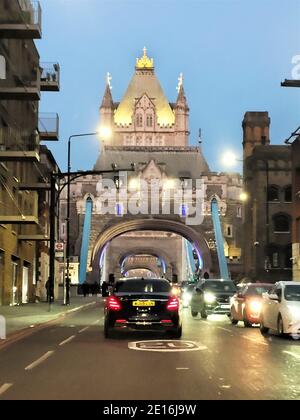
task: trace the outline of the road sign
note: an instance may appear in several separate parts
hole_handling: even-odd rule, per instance
[[[177,352],[198,351],[202,351],[208,348],[202,344],[191,341],[181,340],[149,340],[145,341],[129,342],[127,347],[132,350],[142,351],[161,352]]]
[[[64,243],[62,242],[57,242],[55,245],[55,254],[57,258],[63,258],[64,256]]]

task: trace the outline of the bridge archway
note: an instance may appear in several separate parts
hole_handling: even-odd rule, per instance
[[[203,270],[210,272],[212,267],[212,260],[211,253],[200,226],[197,227],[197,230],[178,221],[162,219],[140,219],[123,222],[115,224],[101,232],[96,240],[92,253],[91,260],[92,276],[96,281],[100,275],[100,266],[106,246],[115,238],[127,233],[137,231],[161,231],[175,233],[187,239],[193,246],[197,253],[199,258],[203,261]]]

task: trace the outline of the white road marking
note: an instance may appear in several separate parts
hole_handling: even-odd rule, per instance
[[[216,327],[219,329],[227,332],[231,334],[232,334],[232,330],[227,329],[222,327]]]
[[[60,343],[59,346],[62,346],[72,341],[76,336],[74,335],[65,340]]]
[[[246,339],[253,342],[257,344],[262,344],[260,345],[268,346],[269,344],[265,342],[258,340],[254,339],[256,338],[249,337],[245,335],[243,335],[242,338]]]
[[[179,371],[184,370],[190,370],[190,368],[181,367],[177,367],[179,368],[176,368],[176,370],[181,370]]]
[[[79,335],[80,334],[86,331],[91,327],[88,326],[84,328],[79,331]]]
[[[200,351],[207,350],[207,347],[201,344],[191,341],[181,340],[149,340],[145,341],[129,342],[127,347],[131,350],[143,351],[158,352],[181,352]]]
[[[26,367],[25,370],[28,371],[32,370],[33,369],[45,361],[51,356],[54,354],[54,351],[49,351],[46,353],[40,358],[31,364]]]
[[[96,325],[100,323],[101,321],[101,319],[99,319],[97,320],[90,325]],[[102,317],[102,319],[103,319],[103,318]]]
[[[9,389],[14,385],[10,383],[7,383],[3,385],[0,388],[0,396],[2,395]]]
[[[300,360],[300,355],[292,352],[287,351],[283,351],[284,354],[287,354],[293,357],[298,360]]]

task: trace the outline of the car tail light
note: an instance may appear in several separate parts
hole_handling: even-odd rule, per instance
[[[179,309],[179,299],[176,297],[170,297],[170,298],[167,304],[167,310],[172,311],[178,311]]]
[[[117,318],[116,323],[120,324],[124,324],[127,323],[127,320],[123,319],[118,319]]]
[[[110,296],[107,301],[107,309],[114,311],[120,311],[121,309],[121,304],[120,300],[116,297],[114,296]]]
[[[165,324],[169,324],[173,322],[171,320],[167,320],[163,319],[162,321],[161,319],[161,323]]]

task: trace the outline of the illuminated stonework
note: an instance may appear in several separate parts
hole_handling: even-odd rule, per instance
[[[144,53],[143,57],[139,59],[138,57],[136,60],[136,69],[154,69],[154,62],[153,58],[150,59],[147,55],[147,50],[145,46],[143,50],[144,52]]]

